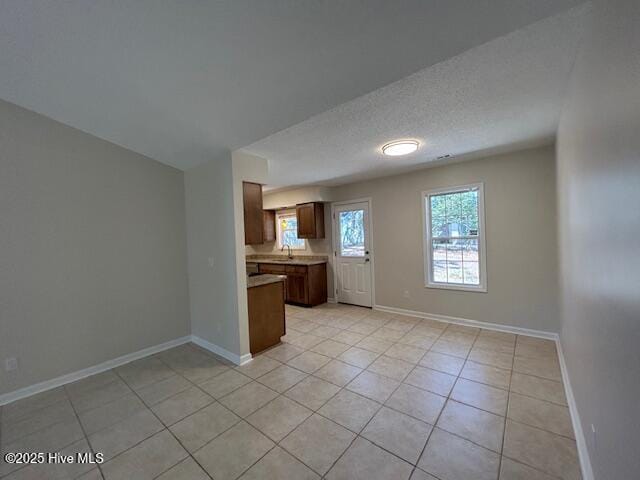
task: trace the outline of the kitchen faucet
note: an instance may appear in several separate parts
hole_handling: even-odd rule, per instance
[[[284,244],[281,249],[282,253],[283,252],[285,247],[287,247],[288,251],[288,257],[289,259],[293,259],[293,257],[291,253],[291,249],[290,245],[286,244]]]

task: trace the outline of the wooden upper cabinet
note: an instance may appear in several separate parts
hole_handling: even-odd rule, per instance
[[[324,238],[325,234],[324,229],[324,205],[319,202],[309,202],[311,203],[299,204],[296,207],[297,226],[298,230],[297,234],[298,238],[309,239],[317,239]]]
[[[249,182],[243,182],[244,223],[245,233],[245,245],[263,244],[264,229],[263,210],[262,185]]]
[[[274,210],[263,210],[263,242],[272,242],[276,240],[275,212]]]

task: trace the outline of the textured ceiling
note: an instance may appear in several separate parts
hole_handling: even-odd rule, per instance
[[[234,0],[220,1],[186,0],[1,0],[0,9],[0,97],[178,168],[187,168],[212,158],[223,149],[236,149],[488,41],[577,4],[580,0],[381,0],[320,1],[316,0]],[[332,168],[320,176],[324,178],[352,173]],[[309,181],[309,177],[291,177],[288,181]],[[415,105],[406,116],[419,115]],[[283,167],[291,164],[284,150]],[[355,134],[359,127],[350,127],[350,134]]]
[[[436,160],[438,156],[451,155],[450,161],[505,150],[545,144],[553,140],[558,124],[564,91],[590,5],[585,4],[491,41],[333,109],[241,149],[269,160],[269,186],[273,188],[311,183],[332,185],[405,171],[443,162]],[[422,145],[416,153],[401,157],[387,157],[381,154],[380,147],[389,141],[403,138],[418,139]]]

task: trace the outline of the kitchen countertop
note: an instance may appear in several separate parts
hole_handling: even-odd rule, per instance
[[[266,257],[252,258],[246,257],[246,263],[278,264],[289,265],[294,265],[305,266],[323,264],[328,262],[327,257],[294,257],[293,259],[289,259],[285,256],[280,256],[283,258],[279,258],[274,256],[275,257]]]
[[[286,275],[262,274],[254,276],[249,276],[247,279],[247,288],[251,288],[269,284],[284,281],[287,279]]]

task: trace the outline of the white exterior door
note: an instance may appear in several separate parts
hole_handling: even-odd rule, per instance
[[[368,307],[372,307],[372,292],[371,287],[372,283],[370,245],[370,234],[369,201],[353,203],[334,205],[334,235],[337,301],[339,302]]]

